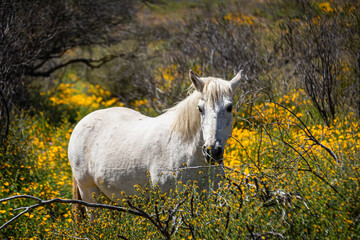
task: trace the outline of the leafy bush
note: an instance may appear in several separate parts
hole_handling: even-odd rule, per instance
[[[198,191],[196,184],[177,182],[177,188],[169,193],[161,193],[155,185],[134,186],[139,193],[135,196],[124,196],[124,201],[118,206],[125,211],[100,210],[98,219],[92,224],[87,219],[75,225],[68,201],[48,204],[33,209],[11,223],[8,222],[23,211],[28,211],[24,207],[40,203],[35,198],[18,198],[0,202],[0,225],[7,224],[0,233],[6,239],[72,239],[76,238],[99,239],[157,239],[161,238],[184,239],[298,239],[356,239],[360,232],[360,204],[359,123],[356,101],[348,96],[350,86],[357,86],[358,76],[356,65],[358,40],[353,19],[358,17],[356,3],[324,3],[301,1],[290,1],[291,5],[280,0],[281,7],[277,9],[275,18],[270,17],[258,9],[256,17],[235,7],[203,11],[203,17],[193,16],[178,28],[184,31],[180,34],[157,26],[156,34],[150,36],[151,43],[142,49],[153,50],[153,54],[162,53],[161,59],[149,53],[140,55],[145,61],[132,66],[126,74],[111,79],[115,81],[129,80],[121,86],[127,87],[129,83],[135,90],[113,89],[110,83],[99,84],[87,84],[73,70],[63,76],[54,87],[42,92],[42,107],[20,112],[11,124],[7,141],[0,146],[0,200],[9,196],[30,195],[43,199],[71,199],[71,171],[66,155],[68,139],[76,121],[91,111],[99,108],[124,105],[115,100],[114,95],[127,106],[154,116],[184,96],[188,85],[187,78],[189,68],[204,76],[217,74],[229,79],[233,71],[242,68],[246,69],[242,94],[236,98],[234,131],[228,142],[224,158],[226,173],[221,186],[217,191]],[[304,84],[302,89],[296,76],[304,77],[306,72],[293,76],[288,71],[300,60],[298,65],[321,63],[321,57],[329,58],[330,74],[339,81],[332,85],[315,85],[319,87],[330,87],[340,103],[346,103],[347,109],[335,107],[336,113],[323,124],[315,110],[314,100]],[[293,48],[280,48],[287,45],[275,45],[285,52],[279,56],[268,47],[274,45],[274,38],[269,35],[271,31],[282,34],[283,40],[299,44]],[[343,6],[342,10],[350,24],[348,31],[338,22],[328,25],[339,14],[330,10],[339,8]],[[303,70],[314,72],[314,81],[325,81],[325,77],[318,73],[320,64]],[[324,25],[316,25],[309,16],[319,16]],[[301,49],[307,36],[309,40],[309,49]],[[336,49],[330,49],[326,43],[342,45]],[[308,9],[313,15],[304,15],[302,11]],[[329,39],[330,32],[339,38]],[[322,37],[327,38],[320,44],[316,43]],[[103,203],[115,205],[104,198]],[[146,38],[139,40],[140,45],[146,42]],[[288,12],[283,6],[292,6]],[[282,56],[288,57],[276,64]],[[264,21],[269,21],[271,26],[264,25]],[[338,36],[340,29],[345,36]],[[328,56],[321,51],[327,49]],[[111,93],[104,86],[110,86]],[[346,15],[351,9],[352,15]],[[334,57],[339,53],[341,58]]]

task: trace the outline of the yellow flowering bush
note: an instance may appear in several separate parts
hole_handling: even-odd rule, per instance
[[[14,135],[9,137],[7,145],[7,152],[2,151],[0,167],[0,198],[17,195],[33,195],[44,199],[59,198],[71,198],[71,185],[72,183],[70,167],[67,158],[67,144],[72,127],[65,119],[60,129],[56,129],[50,125],[41,113],[38,116],[30,117],[16,121],[12,127]],[[71,227],[72,216],[69,208],[54,209],[45,207],[39,207],[33,212],[26,213],[24,217],[28,221],[32,221],[32,224],[27,224],[22,221],[14,223],[8,226],[3,235],[9,239],[42,239],[61,222],[64,226]],[[1,214],[0,219],[1,224],[8,221],[18,213],[15,209],[22,205],[35,204],[30,201],[22,200],[17,202],[13,205],[9,201],[0,203]],[[23,139],[18,139],[20,134]]]
[[[323,12],[327,13],[331,13],[335,11],[331,6],[329,2],[321,2],[323,3],[319,3],[318,6]]]
[[[179,77],[176,72],[177,72],[177,67],[176,65],[172,65],[164,68],[162,67],[158,68],[158,73],[157,79],[156,79],[160,86],[161,90],[166,90],[171,89],[174,80]]]
[[[229,139],[225,156],[225,163],[231,170],[227,176],[244,189],[243,193],[255,204],[259,218],[250,217],[249,222],[258,225],[266,214],[275,214],[281,215],[282,221],[274,223],[274,219],[269,219],[273,229],[275,225],[287,224],[293,228],[302,228],[306,230],[304,235],[325,237],[333,226],[342,226],[332,230],[333,236],[350,236],[358,226],[354,223],[356,218],[354,212],[360,211],[358,202],[360,177],[356,172],[360,166],[356,159],[360,151],[359,142],[360,138],[356,116],[350,115],[334,121],[332,127],[317,124],[305,125],[305,116],[301,109],[306,107],[309,102],[304,99],[304,91],[300,90],[286,95],[277,102],[271,102],[259,103],[254,106],[255,112],[243,123],[238,123],[241,127],[235,127],[231,138]],[[281,203],[281,208],[271,208]],[[310,215],[315,211],[318,215]],[[239,114],[245,117],[246,113]]]
[[[255,24],[256,20],[256,18],[252,16],[248,16],[243,14],[235,14],[229,13],[224,16],[224,20],[226,20],[232,23],[234,23],[240,25],[251,25]]]
[[[137,196],[127,196],[121,205],[130,209],[140,209],[151,216],[164,231],[176,239],[219,238],[248,238],[253,235],[261,238],[296,237],[300,234],[305,237],[331,238],[339,236],[355,236],[358,229],[357,220],[360,178],[358,174],[360,167],[358,162],[360,134],[356,116],[350,115],[334,121],[332,127],[317,124],[305,110],[311,106],[303,90],[294,90],[275,100],[258,101],[250,107],[243,103],[235,114],[235,125],[225,153],[226,176],[223,180],[223,186],[216,191],[198,191],[196,185],[178,183],[177,188],[169,193],[161,193],[156,187],[146,186],[135,186],[138,191]],[[10,136],[7,155],[1,155],[0,170],[0,188],[1,198],[21,194],[32,195],[43,199],[62,198],[71,198],[71,172],[66,154],[68,141],[73,125],[64,118],[59,127],[53,127],[44,114],[40,113],[34,117],[20,118],[12,128],[14,134]],[[86,220],[74,226],[70,205],[52,205],[39,208],[21,217],[24,221],[14,221],[3,232],[8,239],[58,239],[87,238],[92,239],[105,238],[109,239],[120,238],[158,239],[165,236],[152,222],[139,216],[107,210],[100,211],[99,218],[92,224]],[[60,85],[56,94],[46,93],[54,106],[62,105],[66,106],[77,105],[92,110],[99,102],[103,107],[109,100],[99,101],[98,98],[107,99],[110,94],[96,86],[81,84],[86,94],[80,92],[76,85]],[[31,200],[0,202],[0,219],[2,223],[8,221],[18,213],[17,208],[34,204]],[[132,107],[147,107],[147,100],[137,100]],[[16,160],[8,156],[12,154],[20,157]],[[82,95],[87,101],[75,100]],[[327,149],[337,157],[335,159]],[[110,203],[104,198],[103,203]]]
[[[67,79],[70,83],[63,82],[59,84],[54,88],[40,94],[43,96],[47,96],[51,106],[53,107],[57,106],[63,111],[72,115],[77,115],[72,118],[78,120],[87,114],[98,109],[109,107],[124,106],[124,104],[120,103],[116,98],[112,97],[110,91],[104,89],[99,85],[95,85],[87,83],[80,81],[78,77],[74,74],[69,74]]]

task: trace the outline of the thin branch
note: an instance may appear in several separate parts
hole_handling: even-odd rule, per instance
[[[263,91],[269,98],[270,99],[269,101],[280,107],[281,107],[287,111],[295,117],[300,122],[303,127],[302,127],[299,125],[297,125],[300,129],[304,131],[305,133],[309,138],[311,140],[318,145],[327,151],[334,159],[340,166],[341,164],[341,163],[334,152],[329,148],[319,142],[311,132],[305,123],[292,111],[285,106],[272,100],[272,99],[269,94],[264,91]]]
[[[171,211],[169,215],[168,219],[173,218],[175,214],[179,209],[179,207],[187,200],[186,198],[184,199],[179,203],[178,203],[176,207],[172,210]],[[177,223],[177,219],[176,217],[173,221],[172,228],[170,232],[170,236],[175,232]],[[167,222],[168,224],[168,221]]]

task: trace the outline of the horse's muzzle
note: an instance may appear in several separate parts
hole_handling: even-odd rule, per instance
[[[223,160],[223,148],[219,145],[215,146],[203,146],[203,150],[202,148],[203,153],[205,156],[206,162],[210,164],[214,164],[216,163],[221,164]]]

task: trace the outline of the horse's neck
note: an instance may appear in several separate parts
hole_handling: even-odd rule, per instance
[[[201,132],[200,115],[197,109],[197,105],[200,97],[200,93],[195,92],[174,107],[168,110],[164,115],[163,121],[167,122],[167,126],[169,126],[169,146],[176,155],[178,155],[178,159],[186,159],[187,164],[194,165],[199,165],[205,162],[202,155]]]
[[[194,134],[192,138],[185,138],[176,132],[172,132],[168,143],[171,150],[172,148],[172,153],[173,159],[177,161],[178,160],[182,162],[187,164],[189,166],[193,166],[202,165],[205,163],[204,158],[202,154],[202,147],[201,134],[199,130],[196,134]]]

